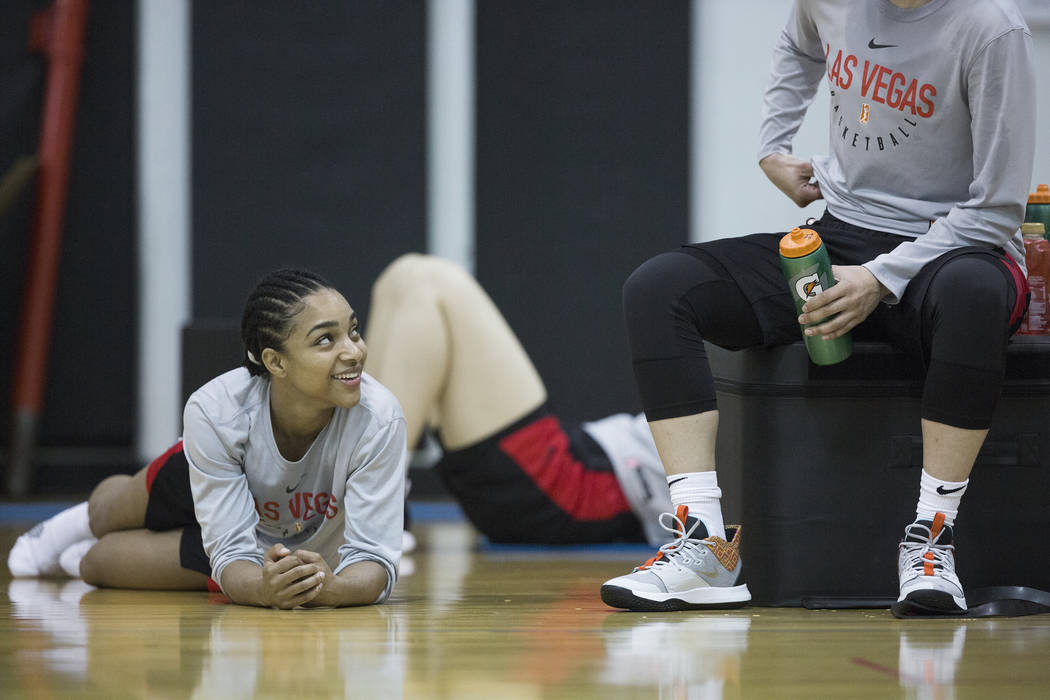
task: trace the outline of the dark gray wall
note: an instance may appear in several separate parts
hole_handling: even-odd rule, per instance
[[[284,0],[195,2],[193,21],[193,315],[195,319],[239,319],[244,297],[260,276],[280,266],[303,266],[320,272],[345,293],[360,316],[367,317],[369,286],[386,263],[401,253],[425,248],[425,116],[424,112],[425,4],[409,1],[290,3]]]
[[[571,419],[637,408],[620,317],[620,286],[635,264],[687,238],[688,1],[646,5],[622,1],[518,2],[487,0],[477,3],[477,265],[479,277],[508,317],[547,380],[553,401]],[[234,0],[193,3],[193,328],[232,328],[247,291],[262,274],[278,266],[306,265],[331,278],[367,320],[369,285],[385,264],[401,252],[425,249],[425,110],[426,4],[416,1],[298,3]],[[136,273],[134,190],[134,2],[92,3],[55,333],[43,437],[45,444],[130,447],[134,432]],[[43,64],[23,51],[30,12],[48,3],[11,0],[0,14],[0,169],[36,147]],[[30,214],[28,200],[0,221],[4,251],[0,324],[16,327]],[[0,376],[0,443],[8,438],[10,373]],[[0,350],[13,355],[14,333],[7,333]]]
[[[486,0],[477,4],[477,267],[479,279],[500,306],[546,380],[552,403],[567,417],[578,420],[639,408],[622,327],[620,291],[623,280],[643,260],[688,240],[689,2],[640,3],[632,1]]]

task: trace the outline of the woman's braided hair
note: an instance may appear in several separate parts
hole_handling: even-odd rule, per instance
[[[262,351],[268,347],[279,350],[291,332],[291,321],[304,307],[304,299],[311,294],[331,287],[324,279],[311,272],[298,269],[281,269],[268,274],[259,282],[246,301],[241,322],[241,335],[245,353],[243,364],[253,376],[267,374],[267,369],[262,363]]]

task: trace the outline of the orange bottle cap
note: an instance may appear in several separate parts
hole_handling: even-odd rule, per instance
[[[804,229],[796,227],[783,237],[780,242],[780,254],[787,258],[798,258],[810,254],[819,248],[821,244],[821,240],[817,232],[811,229]]]
[[[1035,192],[1031,193],[1028,198],[1028,204],[1050,204],[1050,187],[1046,184],[1038,184]]]
[[[1021,232],[1024,237],[1028,237],[1043,238],[1045,234],[1045,227],[1043,223],[1039,222],[1032,223],[1026,222],[1021,225]]]

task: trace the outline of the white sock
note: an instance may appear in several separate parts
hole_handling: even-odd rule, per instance
[[[968,479],[961,482],[948,482],[935,478],[923,468],[920,481],[920,494],[916,511],[917,519],[932,520],[938,512],[945,514],[945,524],[951,526],[956,518],[962,497],[968,484]]]
[[[70,546],[80,541],[93,537],[89,526],[87,501],[65,510],[38,524],[17,539],[9,554],[8,567],[14,577],[30,577],[56,575],[62,575],[58,557]]]
[[[59,558],[59,563],[62,570],[69,576],[76,579],[81,578],[80,569],[80,563],[89,550],[99,541],[94,537],[89,538],[78,542],[65,549]]]
[[[725,527],[720,505],[721,490],[718,486],[716,471],[692,472],[669,475],[667,479],[673,506],[686,505],[689,509],[689,514],[701,520],[705,526],[709,536],[715,536],[725,539]]]

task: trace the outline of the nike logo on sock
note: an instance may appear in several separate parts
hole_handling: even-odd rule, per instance
[[[889,48],[897,47],[897,45],[879,44],[875,41],[876,37],[874,37],[869,41],[868,46],[869,48],[874,50],[878,49]]]
[[[668,484],[669,487],[676,483],[677,483],[684,480],[688,478],[683,476],[673,480],[669,481]]]
[[[946,489],[942,486],[937,486],[936,492],[941,495],[946,495],[957,492],[967,487],[965,485],[952,489]]]

